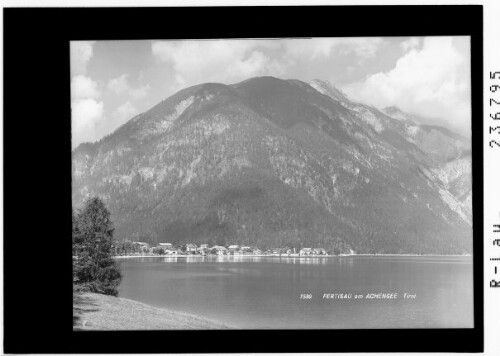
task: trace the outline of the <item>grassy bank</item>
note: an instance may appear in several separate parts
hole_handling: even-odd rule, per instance
[[[75,294],[73,304],[73,320],[74,330],[157,330],[180,329],[184,330],[189,329],[228,329],[233,327],[228,325],[215,321],[180,312],[150,306],[142,303],[127,299],[91,293]]]

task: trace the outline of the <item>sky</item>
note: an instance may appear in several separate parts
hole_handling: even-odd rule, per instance
[[[252,77],[269,75],[284,79],[297,79],[305,81],[316,79],[327,80],[346,93],[351,100],[381,108],[395,106],[410,113],[433,118],[433,123],[445,126],[461,134],[470,136],[470,37],[381,37],[282,39],[202,40],[164,41],[157,40],[123,41],[71,41],[71,78],[72,144],[73,148],[84,142],[94,142],[111,133],[134,116],[147,110],[183,88],[206,82],[232,84]]]

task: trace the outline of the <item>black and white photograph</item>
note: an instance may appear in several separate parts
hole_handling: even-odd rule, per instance
[[[472,214],[470,40],[469,36],[426,36],[422,37],[353,37],[74,41],[70,42],[73,241],[73,330],[300,329],[367,329],[474,328]]]
[[[3,87],[0,168],[0,196],[4,197],[0,265],[3,332],[0,352],[11,354],[104,354],[243,355],[435,353],[496,356],[500,348],[500,303],[500,170],[500,47],[498,43],[500,4],[494,0],[474,0],[448,5],[429,0],[393,2],[314,1],[310,4],[281,0],[205,0],[103,1],[73,0],[72,4],[3,0],[1,53]]]

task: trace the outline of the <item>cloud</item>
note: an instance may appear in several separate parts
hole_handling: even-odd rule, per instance
[[[285,50],[285,56],[290,57],[297,58],[306,57],[311,60],[321,57],[328,57],[330,54],[334,46],[332,39],[326,38],[319,38],[315,39],[298,39],[282,42]]]
[[[129,102],[131,101],[127,101],[116,109],[113,113],[113,117],[115,122],[114,125],[117,127],[124,123],[130,119],[137,113],[137,109]]]
[[[71,81],[71,94],[72,100],[91,98],[95,99],[100,96],[100,92],[99,92],[97,83],[93,81],[90,77],[87,77],[83,75],[78,75],[73,77]]]
[[[143,85],[138,88],[130,90],[130,94],[132,97],[136,99],[140,99],[146,97],[151,87],[149,86],[151,85]]]
[[[407,52],[409,50],[414,49],[420,46],[421,42],[421,39],[417,37],[412,37],[400,43],[400,47],[403,51]]]
[[[71,83],[71,96],[72,100],[71,104],[72,114],[71,118],[72,122],[72,146],[75,147],[83,142],[94,141],[100,138],[101,134],[97,128],[101,124],[104,119],[104,105],[103,101],[98,100],[101,96],[97,83],[89,77],[82,75],[77,75],[72,78]]]
[[[453,46],[452,37],[429,37],[424,39],[421,50],[412,49],[400,58],[393,69],[387,72],[381,72],[368,76],[365,80],[345,86],[341,88],[353,99],[370,104],[380,108],[391,105],[395,105],[406,111],[428,117],[439,118],[436,124],[444,124],[462,132],[467,132],[470,127],[470,119],[471,111],[470,106],[469,59],[466,53],[461,53]]]
[[[383,38],[315,38],[311,39],[257,40],[185,41],[153,41],[152,46],[152,54],[160,63],[164,63],[169,66],[168,73],[174,84],[170,89],[171,93],[184,87],[205,82],[218,82],[226,84],[231,84],[252,77],[265,75],[280,76],[290,73],[291,67],[300,68],[299,64],[313,65],[310,61],[330,59],[334,55],[353,55],[357,60],[357,64],[365,59],[373,57],[386,42]]]
[[[307,58],[310,60],[314,60],[323,57],[330,57],[336,50],[340,54],[354,54],[360,59],[372,58],[385,42],[382,38],[314,38],[312,39],[299,39],[284,41],[283,44],[285,48],[285,55],[297,58]]]
[[[128,93],[132,98],[136,99],[140,99],[146,97],[149,92],[150,88],[151,88],[149,84],[140,86],[141,87],[134,88],[130,85],[128,80],[129,76],[128,74],[123,74],[120,76],[109,80],[107,87],[109,90],[117,94]]]
[[[128,75],[126,74],[122,74],[122,75],[116,78],[111,79],[108,83],[108,89],[116,93],[116,94],[120,94],[130,89],[128,82]]]
[[[222,41],[157,41],[152,43],[152,54],[161,62],[173,65],[175,82],[177,87],[213,81],[225,83],[233,83],[247,78],[272,73],[277,76],[282,72],[280,64],[263,54],[258,47],[267,45],[264,41],[244,40],[226,40]],[[268,42],[269,46],[275,45]]]
[[[84,142],[94,142],[111,133],[138,113],[137,109],[128,101],[118,107],[109,115],[105,115],[104,106],[103,102],[89,98],[72,101],[72,147],[75,148],[80,144]]]
[[[87,65],[91,58],[93,54],[93,46],[95,43],[95,41],[71,41],[70,44],[70,67],[72,76],[86,73]]]
[[[101,134],[95,129],[103,119],[104,105],[102,101],[97,101],[91,98],[81,99],[72,101],[72,146],[75,147],[83,142],[94,141],[100,138]]]
[[[104,136],[111,133],[127,121],[139,111],[128,101],[119,106],[109,115],[105,115],[104,102],[99,100],[101,94],[97,83],[87,76],[79,74],[73,77],[71,82],[72,112],[72,143],[73,149],[83,142],[92,142],[98,140]],[[145,97],[150,89],[149,85],[142,86],[138,88],[132,88],[128,82],[128,75],[124,74],[108,81],[107,88],[117,94],[125,93],[129,93],[132,98],[139,99]]]
[[[94,142],[111,133],[138,113],[138,110],[128,101],[118,107],[109,115],[105,115],[104,108],[104,102],[88,98],[86,99],[80,99],[72,101],[72,147],[75,148],[81,143],[86,142]]]
[[[385,44],[385,40],[381,38],[343,38],[337,40],[337,44],[342,52],[347,53],[353,53],[362,59],[365,59],[374,57],[379,49]]]
[[[88,64],[93,55],[93,47],[96,41],[72,41],[70,44],[70,59],[71,83],[71,107],[72,113],[71,117],[72,129],[72,144],[73,148],[83,142],[94,141],[101,137],[101,133],[96,128],[101,124],[104,119],[104,105],[103,101],[98,100],[101,96],[98,85],[90,76],[86,75]]]

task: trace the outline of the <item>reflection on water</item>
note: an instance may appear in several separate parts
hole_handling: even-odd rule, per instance
[[[225,263],[232,262],[255,262],[278,263],[292,264],[323,265],[332,263],[338,263],[342,265],[351,266],[355,260],[369,259],[371,262],[412,263],[435,263],[446,264],[450,263],[457,264],[472,264],[472,257],[450,256],[368,256],[363,255],[343,256],[314,257],[310,256],[296,257],[264,256],[240,255],[233,255],[221,256],[217,255],[211,256],[205,256],[194,255],[190,256],[177,256],[151,257],[146,256],[142,257],[135,257],[129,260],[131,262],[151,262],[176,263],[180,262],[185,263],[194,263],[217,262]]]
[[[184,256],[180,257],[176,256],[152,257],[134,257],[126,262],[150,262],[173,263],[198,263],[215,262],[226,263],[230,262],[243,263],[256,263],[260,262],[273,263],[295,264],[316,265],[324,265],[331,262],[331,260],[335,260],[342,264],[352,264],[352,259],[350,258],[332,256],[326,257],[301,257],[257,256],[248,255],[246,256],[233,255],[227,256],[203,256],[194,255],[190,256]]]
[[[142,263],[146,262],[167,263],[205,263],[209,262],[226,263],[267,263],[290,264],[317,265],[338,264],[342,266],[348,266],[352,267],[355,261],[369,260],[371,262],[396,263],[403,263],[442,264],[459,264],[472,265],[472,257],[452,256],[369,256],[362,255],[344,256],[313,257],[309,256],[299,257],[259,256],[246,255],[246,256],[233,255],[221,256],[216,255],[212,256],[205,256],[194,255],[190,256],[169,256],[159,257],[153,256],[135,257],[127,260],[127,263]]]
[[[340,257],[339,262],[342,266],[351,267],[352,267],[353,263],[353,259],[351,258],[341,258]]]

